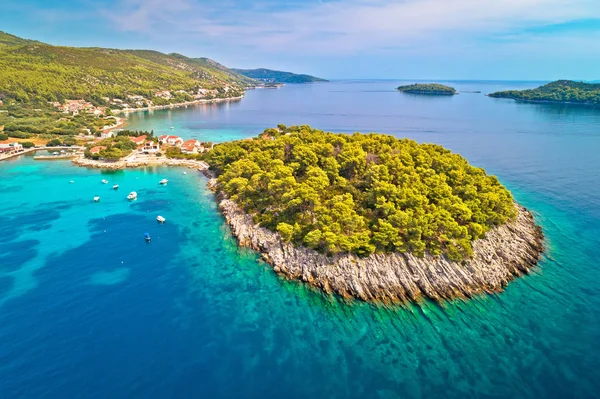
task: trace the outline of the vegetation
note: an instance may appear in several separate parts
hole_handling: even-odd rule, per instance
[[[219,144],[204,157],[218,175],[219,188],[264,227],[279,232],[283,239],[329,254],[354,253],[364,256],[377,252],[401,252],[445,254],[452,260],[459,260],[472,255],[472,240],[482,238],[490,228],[504,223],[516,216],[513,198],[494,176],[487,175],[484,170],[472,166],[463,158],[438,145],[417,143],[411,140],[376,134],[359,134],[347,135],[327,133],[304,126],[286,127],[280,124],[278,129],[268,129],[256,139]]]
[[[88,144],[84,152],[84,157],[96,160],[101,159],[108,161],[117,161],[130,154],[133,150],[137,149],[137,144],[130,140],[129,136],[124,135],[111,138],[108,138],[92,144]],[[98,152],[100,153],[91,153],[90,149],[97,146],[105,147]]]
[[[0,134],[0,141],[8,140],[9,136],[7,134],[1,133]]]
[[[20,143],[23,147],[25,149],[33,148],[35,145],[35,144],[31,142],[26,141],[24,142],[20,142]]]
[[[406,93],[418,94],[439,95],[452,95],[456,94],[456,90],[452,87],[447,86],[439,84],[414,84],[410,85],[400,86],[396,90]]]
[[[250,78],[269,83],[303,83],[324,82],[328,82],[327,80],[308,75],[296,74],[288,72],[278,71],[261,68],[262,69],[232,69],[233,71]]]
[[[563,102],[589,104],[600,104],[600,84],[585,83],[566,80],[560,80],[542,86],[535,89],[525,90],[514,90],[498,92],[489,94],[490,97],[501,98],[511,98],[517,100],[535,102]]]

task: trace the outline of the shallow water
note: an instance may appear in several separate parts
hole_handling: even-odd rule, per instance
[[[361,81],[255,90],[239,102],[131,115],[129,127],[217,142],[251,136],[278,123],[305,124],[336,132],[375,131],[446,145],[497,176],[512,190],[517,200],[533,211],[546,236],[548,250],[539,268],[531,275],[511,283],[503,294],[438,305],[429,303],[390,309],[323,296],[300,284],[281,280],[251,251],[239,248],[229,234],[201,175],[193,170],[159,168],[109,173],[73,167],[66,161],[38,162],[29,157],[0,163],[0,358],[0,398],[166,398],[208,397],[212,398],[319,397],[339,398],[500,397],[595,397],[600,388],[600,287],[596,254],[600,238],[600,109],[541,104],[524,104],[467,93],[449,98],[411,96],[392,91],[401,82]],[[504,88],[532,87],[537,83],[483,82],[452,82],[460,90],[481,90],[485,93]],[[140,199],[128,203],[127,192],[137,190]],[[168,219],[165,225],[155,223],[159,213]],[[143,242],[144,231],[153,235],[151,244]],[[166,188],[157,184],[162,178],[170,179]]]

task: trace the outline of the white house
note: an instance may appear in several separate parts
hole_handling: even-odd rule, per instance
[[[149,154],[156,153],[160,151],[160,144],[157,142],[149,141],[145,143],[144,142],[143,148],[142,146],[141,152]]]

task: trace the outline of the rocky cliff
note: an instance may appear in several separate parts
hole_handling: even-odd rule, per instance
[[[476,294],[499,292],[514,278],[527,273],[536,265],[543,250],[543,237],[530,212],[515,203],[519,215],[515,220],[488,232],[485,239],[476,240],[473,246],[474,254],[471,259],[460,262],[450,261],[444,257],[427,255],[421,258],[408,253],[376,254],[363,258],[350,254],[346,254],[329,257],[310,249],[283,242],[278,234],[254,224],[251,217],[229,199],[220,198],[219,208],[240,244],[258,251],[267,262],[271,264],[276,272],[291,279],[301,280],[330,293],[336,293],[345,297],[378,302],[399,302],[416,301],[425,296],[437,301],[470,297]],[[215,188],[213,180],[209,186]]]

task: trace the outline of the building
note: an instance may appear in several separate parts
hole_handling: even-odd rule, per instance
[[[167,144],[173,146],[180,146],[183,144],[184,140],[178,136],[170,135],[161,135],[159,138],[160,143],[165,144]]]
[[[173,97],[170,92],[171,91],[161,91],[155,93],[155,97],[159,97],[168,100],[172,98],[174,98]]]
[[[116,136],[116,133],[114,131],[106,130],[108,131],[103,131],[100,136],[102,139],[114,137]]]
[[[158,153],[160,150],[160,145],[158,142],[148,141],[143,146],[140,151],[147,154]]]
[[[100,151],[106,148],[105,146],[95,146],[91,148],[90,151],[91,154],[99,154]]]
[[[0,144],[0,153],[3,154],[8,154],[21,152],[23,151],[23,147],[21,144],[17,143],[11,143],[7,144]]]
[[[196,154],[198,153],[198,149],[197,145],[198,141],[196,140],[189,140],[182,143],[181,148],[181,152],[185,154]]]
[[[130,137],[129,139],[137,145],[139,146],[144,144],[147,138],[146,134],[138,137]]]

